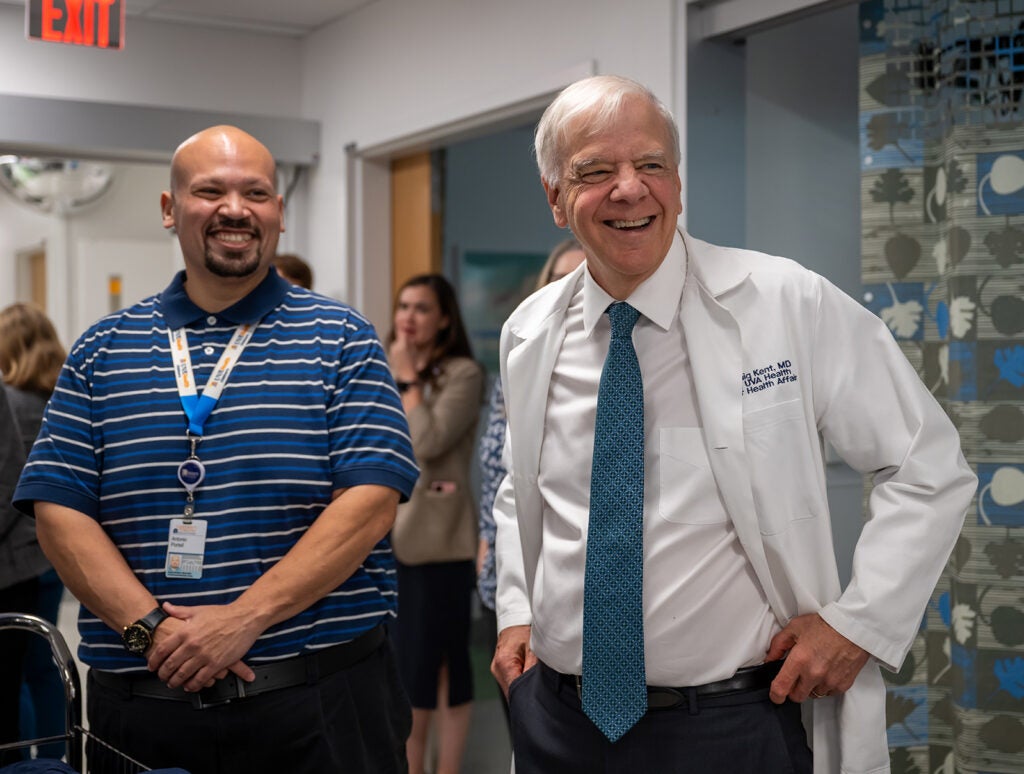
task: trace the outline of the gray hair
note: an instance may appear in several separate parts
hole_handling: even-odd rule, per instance
[[[565,88],[546,109],[539,122],[535,134],[535,152],[541,178],[548,184],[558,184],[570,131],[578,119],[583,121],[582,128],[593,134],[608,126],[619,113],[628,97],[639,97],[648,101],[662,117],[669,138],[673,164],[678,165],[680,158],[679,131],[671,112],[648,88],[633,80],[621,76],[601,75],[580,80]]]

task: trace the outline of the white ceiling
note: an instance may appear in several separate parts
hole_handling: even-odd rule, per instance
[[[227,29],[235,29],[294,37],[300,37],[376,0],[269,0],[157,0],[124,0],[128,19],[137,18]],[[0,0],[0,5],[25,6],[25,0]]]
[[[293,37],[302,37],[358,8],[368,5],[377,0],[124,0],[127,17],[219,28],[240,30]],[[687,4],[696,6],[702,13],[700,26],[702,37],[713,37],[753,28],[767,20],[783,18],[790,14],[800,13],[816,6],[827,7],[849,3],[855,0],[686,0]],[[27,0],[0,0],[0,5],[25,7]]]

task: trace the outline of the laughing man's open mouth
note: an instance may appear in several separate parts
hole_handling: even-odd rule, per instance
[[[644,228],[654,221],[654,215],[636,220],[608,220],[604,222],[616,229],[625,230],[635,230]]]

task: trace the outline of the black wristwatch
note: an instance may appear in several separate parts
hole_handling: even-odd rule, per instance
[[[122,639],[125,647],[130,653],[143,656],[152,644],[153,634],[158,625],[168,618],[168,614],[159,606],[144,617],[125,627],[122,634]]]

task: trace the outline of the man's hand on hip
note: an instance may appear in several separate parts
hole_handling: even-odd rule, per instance
[[[796,702],[847,691],[869,658],[869,654],[833,629],[817,613],[797,616],[772,639],[765,661],[779,660],[785,656],[786,660],[772,684],[770,695],[773,702],[780,704],[788,698]]]
[[[164,610],[171,616],[157,630],[158,635],[166,628],[165,636],[158,636],[147,656],[148,668],[156,673],[171,688],[182,687],[187,691],[198,691],[213,684],[213,680],[225,677],[228,671],[234,672],[241,680],[252,681],[256,674],[240,660],[259,636],[259,632],[253,630],[252,621],[241,619],[234,615],[231,607],[226,605],[182,606],[164,603]]]
[[[510,683],[535,665],[537,660],[529,645],[531,632],[531,625],[519,625],[505,628],[499,633],[494,657],[491,664],[491,671],[507,698]]]

